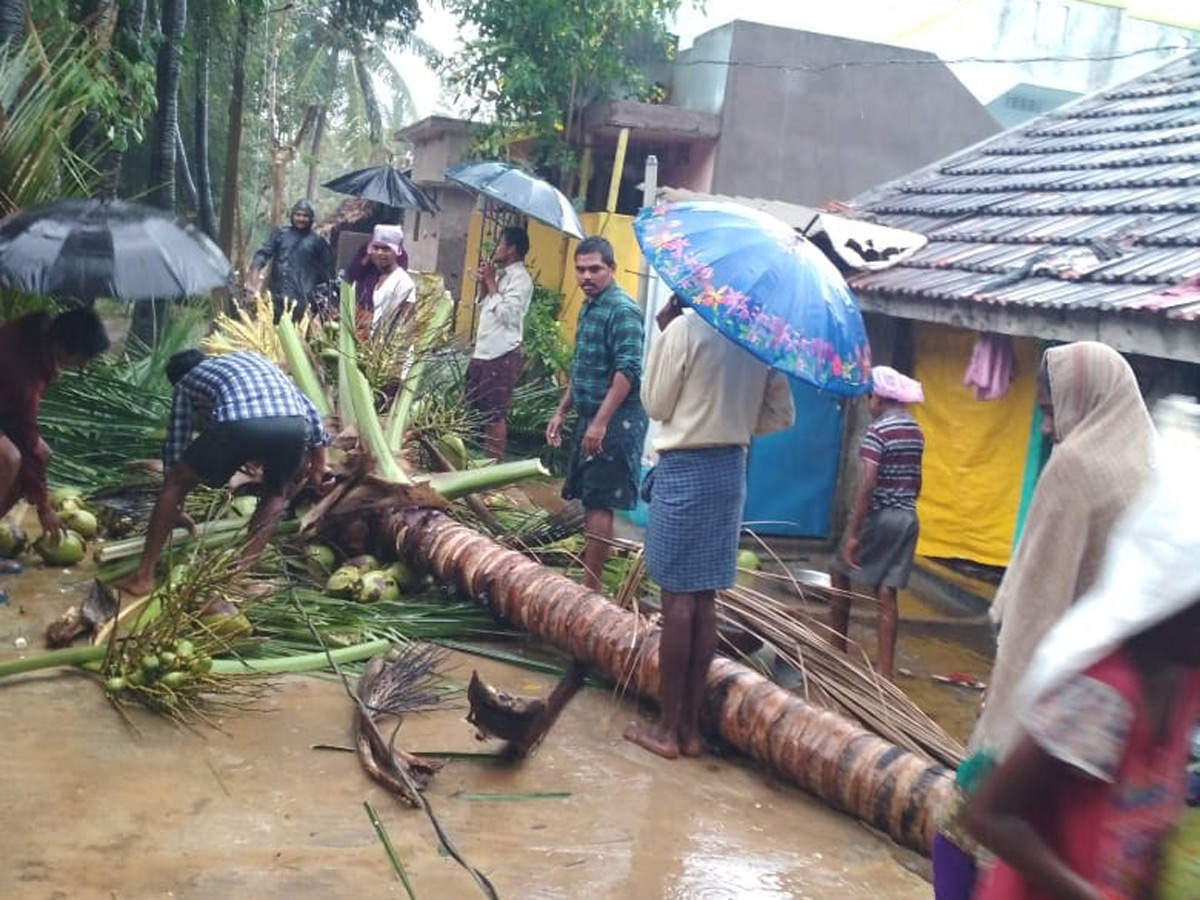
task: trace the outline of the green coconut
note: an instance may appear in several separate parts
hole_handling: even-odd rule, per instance
[[[358,595],[358,599],[363,602],[396,601],[400,599],[400,588],[392,574],[386,570],[369,571],[363,575]]]
[[[18,524],[6,522],[0,522],[0,557],[14,558],[20,555],[26,547],[27,543],[26,533]]]
[[[380,562],[373,554],[361,554],[347,560],[347,565],[352,566],[362,571],[366,571],[375,570],[380,568]]]
[[[69,567],[78,563],[84,558],[86,551],[86,545],[84,539],[77,533],[68,529],[62,532],[58,541],[52,541],[48,535],[43,534],[33,545],[35,550],[47,565]]]
[[[397,561],[384,571],[390,574],[402,591],[411,591],[420,585],[421,579],[419,575],[411,566],[404,562]]]
[[[307,569],[315,579],[327,579],[337,566],[337,559],[335,550],[328,545],[317,543],[306,545],[305,552]]]
[[[64,510],[63,519],[65,525],[70,529],[76,532],[86,540],[94,539],[98,532],[98,523],[95,515],[80,506],[69,510]]]
[[[48,493],[48,499],[52,507],[57,510],[62,509],[65,503],[69,501],[73,502],[77,507],[82,505],[82,495],[78,488],[71,487],[58,487],[51,489]]]
[[[334,571],[327,581],[325,589],[326,593],[332,596],[350,599],[357,597],[361,588],[363,577],[361,570],[351,565],[346,565]]]
[[[199,620],[201,625],[223,640],[231,642],[250,637],[253,633],[253,626],[244,613],[240,612],[233,613],[221,612],[201,616]]]
[[[233,498],[230,504],[233,511],[238,515],[244,517],[250,517],[256,509],[258,504],[258,498],[250,495],[238,495]]]
[[[743,549],[738,552],[737,557],[737,564],[738,568],[754,571],[758,571],[762,565],[759,557],[754,551],[747,549]]]
[[[450,433],[438,438],[435,443],[438,450],[450,465],[459,471],[468,468],[469,459],[467,449],[463,440],[458,434]]]
[[[738,571],[736,577],[737,583],[744,587],[756,587],[757,576],[751,573],[757,572],[761,565],[759,557],[754,551],[747,549],[738,551],[737,558]]]

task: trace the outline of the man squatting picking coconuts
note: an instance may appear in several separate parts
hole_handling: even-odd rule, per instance
[[[46,480],[46,468],[52,453],[40,434],[38,417],[42,396],[63,368],[81,368],[109,348],[109,338],[97,314],[90,308],[76,308],[53,317],[45,312],[32,313],[0,326],[0,518],[6,515],[21,498],[35,506],[44,535],[49,542],[57,544],[64,532],[63,521],[51,505]],[[20,564],[10,558],[0,558],[0,572],[15,573],[21,570]],[[22,549],[14,544],[4,556],[18,552]]]
[[[115,587],[134,595],[148,594],[154,587],[155,564],[175,524],[181,521],[181,508],[186,495],[201,483],[216,487],[223,485],[246,463],[258,463],[262,470],[261,497],[248,525],[248,537],[239,562],[247,569],[256,562],[282,518],[294,482],[305,477],[317,493],[324,493],[329,485],[324,446],[329,442],[318,410],[277,366],[258,353],[242,351],[212,358],[195,349],[178,352],[167,362],[166,373],[174,391],[167,437],[163,449],[164,482],[150,519],[143,555],[135,573],[115,583]]]

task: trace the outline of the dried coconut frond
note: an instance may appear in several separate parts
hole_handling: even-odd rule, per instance
[[[286,367],[286,361],[274,322],[274,311],[270,293],[259,292],[235,308],[232,314],[222,313],[215,318],[213,332],[202,340],[201,345],[205,352],[217,355],[249,350],[259,353],[282,367]],[[296,327],[300,334],[306,334],[311,314],[307,310]],[[294,306],[294,302],[286,302],[284,314],[289,316]]]
[[[875,672],[863,647],[851,642],[849,654],[834,650],[830,642],[830,629],[820,618],[752,588],[741,586],[717,593],[718,620],[740,627],[761,639],[779,658],[802,675],[804,699],[847,714],[899,746],[953,767],[963,760],[964,747],[912,701],[899,687]]]

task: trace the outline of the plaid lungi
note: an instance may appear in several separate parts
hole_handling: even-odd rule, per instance
[[[632,510],[637,506],[638,486],[641,477],[640,464],[647,423],[646,415],[639,402],[625,403],[615,413],[606,430],[601,452],[595,455],[584,455],[581,442],[591,422],[591,416],[580,413],[570,438],[570,451],[561,494],[566,500],[579,499],[586,509]]]
[[[649,519],[645,542],[646,567],[651,577],[664,590],[679,593],[693,593],[727,588],[735,585],[737,549],[746,491],[746,449],[738,444],[710,448],[671,450],[662,453],[658,464],[647,477],[647,484],[643,490],[649,501]]]

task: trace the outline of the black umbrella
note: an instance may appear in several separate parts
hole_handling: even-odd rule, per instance
[[[491,198],[543,223],[580,239],[585,237],[583,226],[571,202],[553,185],[510,164],[490,161],[460,163],[444,172],[448,179]]]
[[[413,208],[430,213],[437,213],[439,208],[435,201],[422,191],[407,173],[401,172],[388,164],[349,172],[323,184],[327,188],[336,192],[374,201],[395,208]]]
[[[0,224],[0,285],[29,293],[90,301],[102,296],[126,300],[181,298],[202,294],[230,283],[231,266],[221,250],[200,231],[155,208],[114,200],[67,200],[36,207],[15,215]]]

